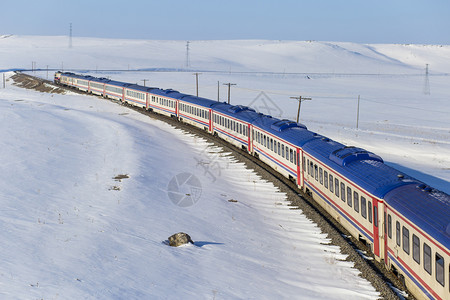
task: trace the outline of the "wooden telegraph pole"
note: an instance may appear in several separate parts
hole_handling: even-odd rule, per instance
[[[201,73],[195,72],[197,73],[194,73],[192,74],[196,76],[196,95],[198,98],[198,75],[203,74]]]
[[[225,83],[222,85],[227,85],[228,87],[228,104],[230,104],[230,87],[233,85],[237,85],[233,83]]]
[[[297,119],[297,123],[299,123],[299,119],[301,106],[301,102],[305,100],[312,100],[312,98],[308,98],[300,96],[296,97],[291,97],[289,98],[298,100],[299,105],[298,106]]]

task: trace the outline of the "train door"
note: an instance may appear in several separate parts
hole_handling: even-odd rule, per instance
[[[379,225],[378,200],[374,197],[372,203],[373,207],[373,210],[372,208],[373,214],[373,252],[375,256],[380,257],[380,244]]]
[[[300,186],[302,185],[302,180],[301,163],[302,155],[300,149],[298,148],[296,148],[297,163],[296,167],[297,171],[297,185]]]
[[[388,222],[387,215],[387,208],[385,204],[384,207],[384,218],[383,216],[384,238],[383,244],[384,248],[383,251],[385,263],[386,267],[388,265],[387,242],[388,238],[387,229],[388,224],[386,223]]]
[[[248,148],[247,148],[249,153],[252,153],[253,149],[252,144],[253,137],[252,136],[252,131],[251,124],[248,124],[247,129],[248,144]]]
[[[209,132],[212,133],[213,129],[213,116],[212,109],[209,109]]]

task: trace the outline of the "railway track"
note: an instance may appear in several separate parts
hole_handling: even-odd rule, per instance
[[[382,263],[376,261],[366,245],[353,237],[319,205],[309,196],[303,193],[293,182],[276,172],[266,164],[244,151],[229,144],[225,141],[205,131],[193,126],[180,122],[176,119],[172,118],[132,106],[126,105],[129,108],[151,117],[165,122],[176,128],[181,129],[196,135],[222,148],[224,152],[231,152],[236,159],[255,171],[260,176],[265,179],[270,181],[283,192],[287,195],[287,199],[293,210],[298,209],[302,211],[305,216],[318,225],[322,232],[326,233],[332,244],[340,247],[342,253],[347,255],[346,261],[354,262],[354,267],[361,272],[361,276],[370,282],[380,294],[383,299],[416,299],[411,296],[405,298],[398,295],[394,290],[405,290],[404,286],[392,272],[387,271]],[[16,85],[26,88],[35,89],[42,92],[57,93],[61,93],[68,91],[86,95],[86,93],[77,90],[55,85],[53,82],[21,73],[17,73],[12,78]],[[91,96],[116,103],[121,104],[119,101],[104,98],[100,96],[91,95]]]

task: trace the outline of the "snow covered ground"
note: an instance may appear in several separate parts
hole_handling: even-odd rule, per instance
[[[5,299],[162,299],[298,298],[323,299],[376,298],[378,294],[368,282],[360,278],[351,263],[345,262],[337,247],[329,245],[326,236],[297,210],[290,210],[285,201],[285,195],[225,154],[218,155],[216,149],[200,139],[111,102],[79,95],[50,95],[22,89],[9,85],[0,91],[1,163],[3,168],[0,174],[0,226],[2,230],[0,282],[0,298]],[[195,245],[178,248],[168,247],[164,242],[170,235],[184,230],[194,239]],[[181,181],[174,185],[173,178],[182,179],[185,172],[193,175],[185,184]],[[170,196],[183,195],[183,203]],[[217,165],[206,170],[205,165],[213,164]],[[129,177],[117,180],[122,175]]]
[[[1,162],[4,167],[0,182],[0,225],[4,233],[1,247],[0,296],[12,299],[35,298],[146,298],[251,298],[300,297],[314,299],[376,298],[378,294],[343,258],[336,247],[328,245],[326,237],[298,211],[289,210],[284,202],[285,196],[252,172],[198,139],[112,103],[85,96],[43,94],[12,87],[9,81],[6,89],[0,89]],[[434,187],[450,193],[450,108],[448,104],[450,63],[450,46],[406,45],[375,45],[306,41],[195,41],[190,43],[190,72],[172,72],[186,67],[186,41],[152,41],[73,38],[73,48],[69,49],[67,37],[0,36],[0,70],[16,68],[85,69],[93,75],[142,84],[145,78],[147,86],[175,89],[195,95],[195,78],[191,73],[199,70],[199,96],[216,99],[219,80],[221,102],[227,99],[225,82],[237,83],[231,90],[231,103],[250,105],[262,112],[291,119],[296,118],[297,104],[290,96],[312,97],[311,101],[303,101],[300,120],[312,130],[345,143],[364,147],[382,156],[386,162],[426,182]],[[195,240],[197,245],[173,249],[163,243],[168,235],[184,230]],[[176,183],[187,173],[195,175],[185,185]],[[360,98],[359,126],[356,130],[356,119],[358,94]],[[133,71],[138,69],[159,69],[167,72]],[[425,64],[429,64],[428,85],[425,76]],[[120,175],[130,176],[119,181],[112,178]],[[47,71],[34,72],[46,79]],[[176,198],[190,192],[191,198]]]

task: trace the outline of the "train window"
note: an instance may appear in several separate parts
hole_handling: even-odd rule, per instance
[[[333,186],[333,177],[330,173],[329,178],[329,188],[331,193],[335,192],[334,191]]]
[[[388,236],[391,240],[392,238],[392,218],[390,214],[388,214]]]
[[[339,196],[339,181],[336,177],[335,179],[335,194],[338,198]]]
[[[409,254],[410,253],[409,246],[409,230],[405,227],[403,225],[402,230],[402,241],[403,239],[402,247],[405,252],[405,253]]]
[[[444,285],[444,259],[442,256],[437,253],[435,255],[435,265],[436,275],[436,279],[443,287]]]
[[[290,155],[290,162],[293,163],[293,150],[291,149],[289,149]]]
[[[352,206],[352,191],[350,187],[347,187],[347,203],[351,208]]]
[[[323,171],[321,167],[319,167],[319,180],[320,184],[323,184]]]
[[[375,205],[373,209],[374,213],[373,211],[374,215],[373,215],[374,217],[374,226],[377,227],[378,227],[378,207],[376,206]]]
[[[367,215],[366,206],[366,201],[365,197],[362,196],[361,199],[361,213],[362,217],[366,219]]]
[[[314,165],[312,161],[310,161],[310,176],[314,177]]]
[[[346,198],[345,200],[345,184],[341,182],[340,185],[340,190],[342,202],[343,201],[345,202]]]
[[[294,151],[294,156],[293,154],[294,162],[293,160],[294,165],[297,165],[297,157],[298,153],[294,150],[296,149],[292,150]]]
[[[324,184],[325,188],[329,189],[328,188],[328,175],[327,171],[324,171]]]
[[[423,247],[424,259],[424,268],[431,276],[432,271],[431,266],[432,265],[431,260],[431,249],[425,242]]]
[[[353,194],[354,198],[354,209],[358,214],[359,212],[359,196],[357,192],[355,190]]]
[[[285,155],[285,149],[283,148],[285,148],[283,144],[282,146],[282,156],[284,159]]]
[[[305,158],[303,155],[302,165],[302,169],[305,170]]]
[[[368,218],[370,223],[372,223],[372,205],[371,201],[368,201],[368,207],[367,205],[368,209]]]
[[[413,253],[413,258],[419,265],[420,263],[420,240],[417,236],[413,234]]]
[[[273,140],[274,139],[270,138],[270,150],[273,151]]]
[[[314,177],[317,182],[318,180],[318,166],[316,165],[314,165]]]
[[[399,247],[401,243],[400,234],[400,224],[397,220],[396,222],[396,243]]]
[[[281,154],[280,149],[281,149],[281,145],[279,141],[278,143],[278,154],[280,155]]]
[[[266,138],[265,134],[264,137],[264,147],[267,147]]]
[[[243,134],[243,127],[241,123],[239,125],[239,133],[242,134]]]
[[[260,133],[258,130],[257,135],[257,142],[260,143]]]

